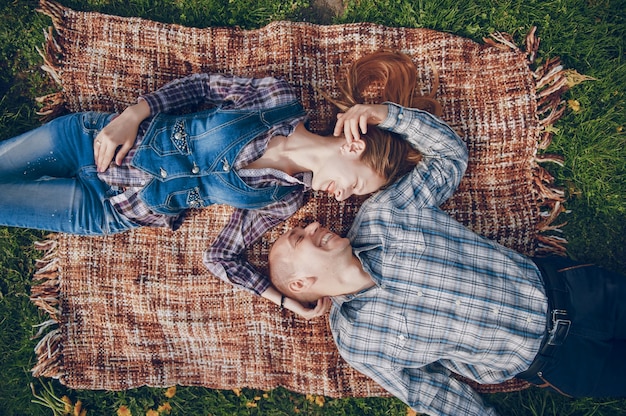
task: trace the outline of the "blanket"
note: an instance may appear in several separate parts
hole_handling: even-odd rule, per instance
[[[468,170],[458,190],[443,209],[475,231],[526,254],[563,250],[563,241],[546,233],[561,208],[562,195],[539,162],[552,157],[540,154],[550,140],[550,126],[564,111],[560,95],[568,88],[559,60],[546,60],[542,66],[533,64],[539,41],[533,31],[528,35],[525,50],[514,44],[508,35],[498,33],[481,43],[435,30],[388,27],[367,23],[324,26],[298,22],[277,21],[255,30],[217,27],[195,28],[70,9],[50,1],[42,1],[40,9],[54,21],[42,53],[45,69],[61,87],[59,92],[42,98],[42,113],[52,118],[64,112],[88,110],[119,111],[136,101],[137,95],[154,90],[171,80],[197,72],[219,72],[250,76],[278,76],[288,79],[311,117],[311,128],[319,133],[329,129],[337,111],[324,95],[338,96],[338,84],[350,63],[363,55],[381,49],[394,49],[409,54],[416,64],[424,95],[435,85],[434,68],[440,80],[434,96],[443,104],[443,118],[467,142],[470,158]],[[202,253],[227,221],[232,209],[224,205],[192,211],[178,231],[146,228],[109,237],[85,237],[57,234],[38,244],[43,251],[32,289],[32,301],[49,314],[36,349],[38,361],[32,371],[35,376],[55,377],[70,388],[119,390],[137,387],[183,385],[225,389],[244,387],[266,389],[282,386],[293,391],[334,397],[387,395],[380,386],[349,367],[336,351],[326,317],[308,321],[211,276],[201,263]],[[315,218],[341,234],[347,230],[362,200],[337,202],[321,194],[313,194],[295,217],[268,233],[245,253],[250,261],[266,271],[269,246],[282,232],[303,220]],[[520,380],[493,386],[472,385],[481,392],[519,390],[527,385]]]

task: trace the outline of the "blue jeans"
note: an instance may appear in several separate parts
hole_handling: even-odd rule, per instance
[[[0,142],[0,225],[85,235],[108,235],[138,227],[116,211],[107,199],[115,193],[109,185],[98,178],[93,153],[93,142],[99,131],[113,118],[114,114],[91,112],[72,114],[58,118],[40,127],[16,137]]]

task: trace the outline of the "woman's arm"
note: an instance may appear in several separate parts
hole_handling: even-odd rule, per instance
[[[295,92],[287,81],[271,77],[257,78],[251,78],[220,74],[196,74],[172,81],[152,93],[142,95],[141,98],[147,101],[151,109],[152,115],[159,113],[174,113],[194,110],[200,105],[228,108],[249,109],[269,108],[286,104],[298,99]]]
[[[219,234],[211,246],[204,252],[203,263],[212,274],[227,282],[240,287],[280,305],[282,296],[276,289],[272,287],[267,276],[257,270],[245,257],[245,249],[254,243],[267,231],[291,216],[303,203],[303,192],[295,191],[284,199],[263,209],[257,210],[249,210],[235,209],[228,223]],[[283,303],[284,307],[307,319],[311,319],[325,313],[330,305],[329,300],[319,301],[315,307],[310,308],[292,299],[286,298]]]
[[[96,141],[94,151],[98,172],[104,172],[114,158],[119,165],[135,142],[140,123],[147,118],[158,113],[173,113],[198,109],[199,105],[217,106],[221,105],[227,108],[264,108],[285,104],[295,100],[296,96],[292,88],[286,81],[270,77],[260,78],[249,78],[218,74],[195,74],[169,82],[154,92],[141,95],[137,104],[127,108],[101,132]]]
[[[367,134],[367,125],[377,125],[383,122],[388,117],[388,106],[383,104],[374,105],[362,104],[358,104],[348,109],[345,113],[339,113],[337,116],[337,122],[334,131],[334,136],[338,136],[343,132],[346,139],[349,143],[360,138],[360,134]]]
[[[466,145],[453,129],[436,116],[422,110],[407,108],[391,103],[387,103],[388,113],[386,119],[378,125],[379,128],[391,131],[399,135],[409,142],[413,147],[421,153],[422,159],[415,167],[411,173],[398,181],[392,198],[400,204],[409,202],[424,206],[438,206],[449,198],[458,187],[468,165],[468,153]]]
[[[376,125],[380,128],[398,134],[410,143],[422,156],[422,161],[418,163],[410,175],[411,182],[398,187],[395,198],[398,202],[399,192],[404,194],[404,201],[412,200],[416,203],[424,205],[437,206],[449,198],[458,186],[467,166],[468,160],[467,148],[458,135],[445,123],[435,116],[422,110],[407,108],[391,103],[375,105],[358,104],[339,114],[334,134],[339,136],[342,132],[348,142],[359,139],[361,134],[366,134],[368,125]],[[409,179],[403,178],[398,182],[405,182]]]
[[[114,157],[117,164],[119,165],[132,147],[136,140],[139,126],[143,120],[150,116],[150,109],[148,105],[145,101],[141,100],[136,104],[128,107],[99,132],[94,142],[94,157],[98,172],[103,172],[108,168]]]

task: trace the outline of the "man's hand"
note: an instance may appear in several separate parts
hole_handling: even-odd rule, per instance
[[[98,172],[103,172],[107,170],[115,156],[115,163],[119,165],[135,143],[139,126],[142,121],[150,115],[150,108],[146,101],[141,101],[137,104],[126,108],[123,112],[100,131],[94,142],[94,156]]]
[[[316,306],[313,308],[309,308],[303,305],[299,302],[295,300],[290,298],[285,299],[284,307],[288,309],[305,319],[308,320],[324,315],[329,309],[331,304],[330,298],[325,297],[318,300]]]
[[[348,143],[360,139],[360,134],[367,134],[367,125],[376,125],[381,123],[387,117],[388,111],[387,106],[383,104],[376,104],[372,105],[364,104],[358,104],[348,109],[345,113],[339,113],[337,116],[337,122],[334,131],[334,136],[340,136],[342,130]]]

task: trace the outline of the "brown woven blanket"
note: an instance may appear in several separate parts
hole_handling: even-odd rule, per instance
[[[261,29],[246,31],[235,28],[196,29],[138,19],[75,11],[44,1],[41,10],[53,18],[55,32],[51,31],[44,51],[45,67],[61,86],[63,92],[43,98],[51,117],[65,110],[120,110],[136,100],[138,94],[154,90],[170,80],[195,72],[225,72],[251,76],[271,75],[286,77],[297,89],[302,102],[310,112],[313,130],[323,131],[333,119],[334,110],[318,91],[337,94],[337,84],[347,65],[364,54],[384,48],[400,49],[415,59],[425,94],[433,84],[433,67],[439,72],[440,85],[435,95],[443,105],[443,117],[469,145],[470,162],[466,177],[445,209],[475,231],[528,254],[547,249],[559,250],[558,240],[541,236],[558,210],[560,194],[549,187],[551,178],[538,164],[537,150],[548,136],[545,127],[560,116],[559,94],[565,89],[563,73],[554,60],[532,72],[529,67],[536,48],[536,37],[528,35],[526,51],[520,50],[502,34],[483,44],[433,30],[393,28],[366,23],[328,26],[276,21]],[[46,250],[32,290],[32,300],[51,315],[47,331],[37,348],[38,362],[33,371],[36,376],[55,377],[71,388],[120,390],[141,386],[195,385],[226,389],[240,387],[268,389],[280,386],[299,392],[332,396],[369,396],[386,394],[373,381],[350,369],[337,353],[325,317],[309,322],[210,276],[201,263],[202,251],[211,243],[232,212],[229,207],[219,206],[192,212],[180,230],[144,229],[111,237],[90,238],[56,234],[40,246]],[[250,249],[247,257],[261,268],[266,267],[266,255],[273,240],[288,227],[307,217],[317,218],[338,232],[347,230],[360,202],[337,203],[323,195],[313,195],[298,215]],[[525,387],[520,381],[494,386],[475,386],[481,391],[505,391]]]

